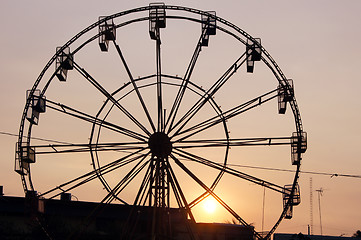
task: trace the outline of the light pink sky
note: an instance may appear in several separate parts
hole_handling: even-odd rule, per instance
[[[344,174],[361,175],[361,155],[360,151],[361,123],[361,88],[360,69],[361,43],[360,17],[361,2],[356,0],[346,1],[279,1],[241,1],[237,0],[211,1],[191,1],[170,1],[165,4],[187,6],[203,10],[215,10],[219,16],[238,26],[254,37],[261,37],[263,45],[279,65],[287,77],[294,80],[296,96],[305,129],[309,135],[308,148],[302,163],[302,170],[306,171]],[[42,0],[21,2],[5,0],[0,3],[1,35],[0,44],[1,52],[0,56],[1,90],[0,98],[1,124],[0,131],[17,134],[25,100],[25,91],[31,88],[37,77],[47,62],[53,56],[56,47],[62,45],[77,33],[97,20],[98,16],[108,15],[128,9],[148,5],[149,1],[107,1],[101,4],[97,1],[71,1],[51,2]],[[307,232],[307,226],[310,222],[309,180],[313,177],[313,189],[326,189],[321,199],[323,234],[336,235],[345,234],[349,236],[361,228],[361,178],[355,178],[302,174],[300,180],[302,203],[295,210],[293,219],[281,223],[278,232]],[[23,191],[19,177],[13,170],[16,137],[0,134],[0,149],[2,156],[0,163],[0,181],[6,195],[23,196]],[[313,210],[314,234],[320,234],[317,192],[313,193]],[[226,197],[230,201],[238,201],[246,191],[236,188]],[[292,169],[290,164],[267,164],[262,166]],[[122,44],[125,52],[139,42],[135,41]],[[266,178],[274,176],[277,172],[263,171],[257,172]],[[261,204],[248,214],[261,214]],[[130,28],[118,35],[121,40],[121,34],[134,34]],[[260,202],[262,191],[258,191],[255,201]],[[228,56],[226,51],[216,57],[224,59]],[[214,62],[210,60],[203,66],[213,66]],[[255,222],[256,227],[260,228],[260,217]],[[173,62],[163,63],[171,69]],[[79,98],[70,92],[68,98]],[[273,208],[272,200],[265,210]],[[278,119],[271,119],[276,127]],[[149,37],[145,29],[142,36]],[[45,136],[51,139],[58,139],[54,136]],[[222,43],[217,41],[215,35],[213,43]],[[268,222],[265,218],[265,227],[269,226]],[[213,221],[225,221],[221,218]],[[147,46],[137,46],[141,49]],[[129,61],[136,61],[129,57]],[[188,51],[193,51],[193,46]],[[176,57],[173,64],[177,63]]]

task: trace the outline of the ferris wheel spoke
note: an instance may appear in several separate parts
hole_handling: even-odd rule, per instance
[[[184,204],[185,197],[184,200],[182,197],[184,196],[181,188],[180,187],[179,183],[173,172],[172,170],[171,172],[170,166],[168,166],[166,170],[168,175],[170,184],[173,191],[174,196],[176,200],[177,204],[179,208],[184,208],[185,205],[188,206],[188,204]],[[170,164],[168,162],[167,165],[169,165]]]
[[[188,204],[188,206],[190,209],[192,208],[203,200],[210,195],[208,191],[206,191],[203,193],[195,199]],[[216,186],[219,181],[219,177],[218,176],[209,188],[212,192],[214,190]],[[176,152],[173,155],[173,157],[176,157],[177,154],[178,156],[182,157],[177,159],[180,160],[181,158],[185,159],[189,161],[194,161],[186,157],[182,156],[183,155]],[[223,174],[223,171],[221,171],[219,175],[220,176],[224,175]]]
[[[145,154],[137,164],[125,175],[111,191],[111,196],[106,202],[106,203],[110,203],[115,199],[117,198],[118,199],[119,194],[127,187],[142,170],[148,165],[150,160],[146,161],[142,164],[141,164],[149,154],[150,153],[146,154]]]
[[[122,52],[118,44],[117,44],[114,39],[113,42],[115,46],[119,56],[120,57],[124,67],[125,67],[126,70],[129,78],[131,82],[139,100],[145,113],[150,124],[153,130],[154,131],[155,131],[155,127],[152,119],[150,115],[147,107],[137,85],[129,68]]]
[[[63,192],[67,192],[79,187],[95,179],[97,179],[101,176],[103,176],[115,170],[133,162],[143,156],[143,155],[139,156],[136,156],[129,159],[123,159],[123,161],[115,161],[105,167],[101,167],[95,170],[74,179],[60,185],[40,195],[41,196],[49,195],[51,193],[55,192],[55,194],[47,198],[51,199],[54,198],[58,196]],[[109,191],[111,190],[110,189],[109,185],[105,182],[104,187]],[[124,204],[128,204],[120,199],[118,200],[122,201]],[[101,181],[104,181],[102,178]],[[83,180],[81,179],[86,178]]]
[[[145,174],[144,175],[143,179],[136,196],[134,200],[133,206],[138,206],[145,205],[145,202],[146,204],[148,194],[146,194],[148,189],[147,186],[149,186],[150,178],[151,180],[152,168],[152,164],[148,164],[148,167]],[[153,160],[152,158],[151,161]]]
[[[174,123],[175,119],[176,116],[185,92],[194,69],[196,63],[198,59],[199,55],[201,51],[201,43],[203,38],[206,33],[207,29],[205,28],[202,32],[202,33],[198,41],[195,49],[191,59],[189,63],[185,74],[183,78],[174,102],[171,109],[168,117],[166,122],[166,126],[167,126],[169,122],[169,130],[171,130]]]
[[[215,95],[218,91],[233,75],[243,64],[246,60],[245,56],[246,54],[244,52],[225,72],[203,95],[178,121],[170,130],[169,128],[169,132],[173,131],[178,125],[179,127],[173,135],[177,135],[192,118],[209,100],[211,98]]]
[[[106,174],[126,165],[135,161],[145,155],[141,153],[145,148],[129,154],[105,165],[88,172],[82,175],[67,181],[38,195],[41,197],[50,196],[47,198],[51,199],[59,196],[62,192],[66,192],[78,187],[93,180],[98,178],[99,174],[105,175]],[[51,194],[55,194],[56,195],[48,196]]]
[[[190,153],[180,149],[175,149],[175,153],[182,157],[190,161],[196,162],[201,164],[223,172],[231,175],[245,180],[253,183],[270,189],[280,193],[283,193],[284,189],[284,187],[278,185],[262,179],[253,176],[234,169],[224,164],[217,163],[204,158],[199,156],[192,153]]]
[[[209,194],[207,191],[203,193],[191,202],[189,203],[189,207],[192,208],[203,200],[210,195]],[[214,180],[212,184],[209,188],[213,191],[219,182],[221,178],[224,174],[224,172],[222,169]],[[179,156],[188,160],[189,161],[193,161],[192,159],[185,157],[180,154],[176,152],[174,153],[178,155],[180,155]]]
[[[93,124],[104,127],[108,129],[116,132],[136,139],[145,142],[147,137],[143,135],[128,129],[122,127],[104,120],[101,120],[96,117],[61,103],[57,103],[48,99],[47,100],[47,107],[54,110],[62,113]]]
[[[123,183],[118,187],[112,189],[104,178],[104,174],[105,176],[106,174],[114,171],[130,163],[132,163],[140,159],[141,159],[136,165],[136,166],[132,168],[134,169],[138,168],[139,164],[149,155],[149,151],[148,153],[139,155],[131,158],[120,164],[117,164],[109,168],[104,171],[102,167],[98,167],[103,170],[97,174],[97,177],[101,180],[104,186],[107,190],[110,194],[111,192],[112,198],[108,200],[111,202],[115,199],[116,199],[120,201],[125,204],[129,204],[125,202],[125,201],[118,197],[119,193],[124,189],[119,189],[125,182],[127,186],[127,181],[131,182],[130,181],[130,175],[134,173],[134,170],[131,170],[127,175],[123,177],[123,180],[119,183]],[[113,190],[117,189],[117,191]],[[124,188],[126,187],[125,185]]]
[[[177,133],[179,135],[188,134],[176,140],[178,141],[182,141],[194,135],[204,131],[221,123],[239,115],[255,108],[277,97],[279,95],[277,94],[278,88],[271,91],[255,98],[241,104],[222,113],[222,117],[220,119],[219,115],[211,117],[203,122],[197,124]]]
[[[32,145],[29,147],[35,150],[36,155],[48,154],[69,153],[75,153],[95,151],[99,152],[100,151],[112,151],[127,152],[133,150],[145,149],[143,145],[147,143],[139,142],[131,142],[127,143],[123,142],[121,143],[109,143],[87,144],[59,144],[37,145]]]
[[[178,206],[181,208],[185,208],[188,214],[192,221],[193,222],[195,222],[195,218],[194,218],[193,214],[190,209],[190,205],[189,205],[187,200],[184,194],[181,186],[171,165],[167,159],[167,163],[168,167],[166,169],[170,177],[172,186],[174,193],[178,195],[177,202],[178,200]]]
[[[113,96],[96,81],[86,70],[82,68],[75,62],[74,63],[74,69],[75,69],[87,80],[101,93],[109,100],[122,112],[136,125],[146,134],[149,136],[152,134],[147,130],[145,126],[140,123],[133,115],[116,100],[115,100]]]
[[[179,208],[181,209],[185,208],[186,211],[189,217],[192,224],[196,224],[196,221],[189,205],[184,194],[175,174],[172,167],[167,159],[166,163],[167,165],[166,172],[167,170],[167,175],[170,176],[170,180],[171,186]],[[198,239],[198,233],[193,231],[188,220],[185,220],[186,228],[192,239]]]
[[[117,199],[123,203],[127,205],[129,205],[128,204],[117,196],[119,193],[119,189],[127,180],[126,181],[127,176],[125,176],[114,188],[110,189],[103,199],[101,200],[99,204],[97,204],[95,208],[91,211],[83,222],[82,221],[83,225],[81,226],[80,227],[80,231],[83,231],[84,227],[88,225],[96,215],[97,214],[101,211],[116,198]],[[138,166],[143,161],[146,156],[136,165]],[[73,236],[69,237],[72,238],[72,237]]]
[[[196,148],[221,147],[230,146],[228,147],[239,146],[260,146],[283,145],[291,145],[292,137],[270,137],[260,138],[252,138],[230,139],[225,138],[223,139],[211,139],[195,140],[191,140],[179,141],[173,142],[173,148],[178,149]]]
[[[161,61],[161,47],[160,32],[159,28],[156,28],[156,36],[157,34],[156,41],[156,56],[157,84],[157,107],[158,119],[157,123],[158,123],[157,127],[157,131],[159,132],[163,132],[164,130],[164,126],[163,107],[162,86],[162,80]]]
[[[208,187],[198,178],[197,178],[195,174],[194,174],[184,165],[175,157],[172,154],[170,155],[178,166],[189,176],[199,185],[210,195],[217,200],[218,203],[222,205],[223,209],[224,208],[235,218],[243,225],[249,227],[250,225],[242,218],[230,207],[212,190]]]

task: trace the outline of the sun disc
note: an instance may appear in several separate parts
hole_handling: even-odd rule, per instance
[[[210,214],[215,212],[216,208],[216,203],[215,199],[212,198],[208,198],[204,201],[203,206],[205,211]]]

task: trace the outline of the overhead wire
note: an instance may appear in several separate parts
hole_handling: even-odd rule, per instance
[[[31,137],[31,139],[42,141],[48,142],[51,143],[68,144],[69,144],[71,143],[59,141],[47,139],[35,137]],[[0,134],[5,135],[17,137],[19,137],[19,135],[17,134],[10,133],[6,132],[2,132],[1,130]],[[24,138],[28,138],[27,136],[23,136]]]
[[[333,177],[346,177],[361,178],[361,175],[344,174],[336,173],[317,172],[313,171],[303,171],[301,170],[300,172],[305,174],[322,175]],[[286,169],[275,168],[267,167],[251,166],[247,165],[231,164],[226,164],[229,166],[240,167],[257,169],[275,171],[291,172],[295,172],[294,170]]]

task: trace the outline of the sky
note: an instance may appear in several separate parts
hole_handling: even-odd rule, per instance
[[[338,176],[302,173],[299,181],[302,203],[294,209],[294,218],[282,222],[276,232],[307,233],[307,227],[310,223],[310,177],[313,183],[313,234],[320,234],[319,207],[321,207],[323,235],[350,236],[361,227],[361,177],[345,177],[340,175],[361,175],[361,154],[359,150],[361,131],[361,97],[360,64],[361,46],[360,14],[361,4],[358,0],[342,1],[288,1],[284,0],[268,1],[237,1],[233,0],[215,1],[196,1],[170,1],[165,4],[186,6],[202,10],[215,10],[218,16],[236,25],[254,37],[260,37],[263,45],[280,67],[286,76],[294,81],[295,94],[300,111],[304,128],[308,135],[308,149],[302,161],[301,170],[307,172],[338,174]],[[97,1],[68,1],[57,2],[39,0],[33,1],[15,1],[3,0],[0,4],[0,14],[2,34],[0,41],[1,105],[0,146],[1,150],[0,171],[0,185],[4,186],[5,196],[24,196],[19,175],[14,172],[14,151],[17,138],[4,133],[18,134],[20,122],[26,99],[26,91],[32,87],[39,74],[54,53],[57,46],[61,46],[83,29],[96,21],[99,17],[142,6],[147,6],[150,1],[107,1],[101,4]],[[282,204],[269,191],[258,188],[253,192],[251,184],[237,185],[225,177],[218,188],[226,190],[222,196],[227,202],[234,203],[246,216],[258,215],[250,220],[260,231],[263,195],[265,197],[265,230],[271,226]],[[183,25],[169,21],[166,29],[162,30],[163,71],[182,76],[199,35],[195,34],[200,27],[187,23]],[[135,24],[134,27],[127,26],[118,31],[117,40],[135,76],[143,76],[154,70],[154,43],[148,38],[147,25]],[[289,110],[284,118],[269,113],[277,108],[265,106],[236,123],[229,123],[231,136],[267,136],[272,135],[287,136],[292,133],[292,116]],[[194,76],[208,79],[214,75],[221,75],[237,55],[238,46],[233,39],[224,38],[219,34],[210,37],[210,46],[202,51]],[[49,99],[55,99],[89,111],[97,110],[104,99],[97,98],[93,89],[78,75],[69,72],[69,77],[80,81],[67,81],[67,85],[55,82],[46,94]],[[62,141],[81,142],[89,137],[89,125],[72,125],[69,119],[43,114],[33,136]],[[226,109],[235,102],[235,96],[241,92],[245,98],[256,97],[273,86],[265,69],[257,64],[253,81],[245,73],[245,83],[236,83],[234,88],[225,86],[215,100]],[[114,49],[105,55],[90,49],[85,49],[74,57],[94,72],[94,76],[104,76],[108,79],[115,79],[120,73],[122,78],[126,78],[126,71],[113,72],[120,63]],[[37,164],[44,164],[34,171],[39,187],[48,182],[50,173],[62,169],[60,174],[55,177],[60,180],[77,173],[76,169],[89,166],[89,159],[81,155],[67,156],[65,160],[50,162],[40,158]],[[289,154],[289,149],[266,150],[262,148],[248,149],[242,151],[234,150],[230,157],[247,159],[238,164],[285,169],[294,169],[289,160],[280,162],[276,156]],[[279,180],[292,179],[292,174],[266,170],[242,169],[263,178]],[[197,209],[201,221],[230,221],[232,217],[225,217],[220,209],[216,208],[213,214]],[[250,209],[240,207],[243,198],[253,202]],[[224,157],[224,151],[208,152],[216,159]],[[104,82],[104,88],[113,89],[118,86],[116,82]],[[211,134],[223,137],[222,128],[216,128]],[[104,134],[104,141],[111,141],[115,136]],[[317,189],[324,189],[319,203]],[[204,111],[204,117],[212,111],[209,105]],[[197,96],[189,94],[186,101],[192,101]],[[198,84],[207,87],[207,82],[201,80]],[[204,171],[194,168],[204,178]],[[103,157],[110,156],[115,153],[104,153]],[[136,96],[129,96],[128,103]],[[96,191],[90,187],[84,191]],[[175,88],[169,87],[168,92],[172,92]],[[120,117],[115,114],[108,119]],[[187,183],[188,178],[180,178]],[[236,46],[232,50],[227,46]],[[142,116],[135,112],[136,117]]]

